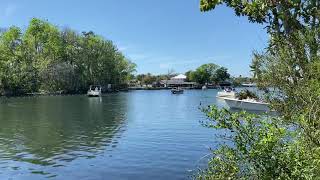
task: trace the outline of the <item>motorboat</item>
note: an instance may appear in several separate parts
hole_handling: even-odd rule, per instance
[[[203,87],[202,85],[202,90],[207,90],[208,89],[206,85],[204,85]]]
[[[178,87],[179,88],[175,88],[171,89],[172,94],[182,94],[184,91],[182,88]]]
[[[225,88],[224,90],[217,93],[217,97],[220,98],[225,97],[229,97],[234,98],[236,96],[236,92],[235,92],[234,88]]]
[[[100,97],[102,93],[101,92],[101,88],[102,90],[101,86],[97,85],[91,85],[89,88],[88,92],[87,93],[88,96],[91,97]]]
[[[226,104],[231,108],[238,109],[246,110],[259,111],[266,111],[264,112],[270,111],[269,104],[270,103],[267,103],[255,100],[256,99],[242,99],[242,100],[232,97],[220,97],[225,100]]]

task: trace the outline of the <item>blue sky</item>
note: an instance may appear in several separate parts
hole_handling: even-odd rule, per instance
[[[25,28],[32,17],[46,19],[50,22],[60,27],[69,27],[79,32],[91,30],[100,35],[112,40],[125,55],[138,65],[137,69],[138,73],[144,73],[149,72],[157,74],[164,73],[171,69],[178,73],[182,73],[188,70],[192,70],[204,63],[215,63],[227,67],[232,75],[250,75],[249,63],[250,64],[253,50],[262,51],[266,46],[268,37],[265,31],[261,25],[249,23],[245,17],[239,17],[235,16],[232,9],[222,6],[217,8],[213,11],[205,13],[200,12],[199,7],[199,0],[100,0],[83,1],[77,0],[1,0],[0,5],[0,27],[7,27],[14,25]]]

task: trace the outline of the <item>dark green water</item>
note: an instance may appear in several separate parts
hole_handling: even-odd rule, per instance
[[[206,164],[206,158],[202,158],[209,153],[209,147],[215,147],[215,132],[200,125],[199,121],[206,119],[204,115],[198,108],[201,101],[201,105],[216,104],[222,106],[224,102],[216,102],[216,90],[201,91],[191,90],[179,95],[172,95],[169,91],[164,90],[160,91],[135,91],[131,92],[105,95],[101,98],[88,98],[84,96],[62,96],[11,98],[0,103],[0,179],[67,179],[147,179],[188,179],[196,171],[198,167]]]

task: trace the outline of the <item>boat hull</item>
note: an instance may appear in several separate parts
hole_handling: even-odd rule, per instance
[[[269,105],[268,103],[256,102],[241,100],[230,98],[223,98],[228,106],[231,108],[236,109],[248,110],[257,111],[270,111],[270,110],[268,106]]]
[[[217,95],[218,98],[228,97],[233,98],[235,97],[235,92],[227,92],[221,91],[223,92],[218,92]]]
[[[87,94],[88,97],[100,97],[101,96],[101,92],[91,91],[90,90]]]
[[[183,94],[184,90],[171,90],[172,94]]]

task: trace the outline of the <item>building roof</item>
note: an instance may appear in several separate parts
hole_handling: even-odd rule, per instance
[[[162,80],[161,79],[160,84],[175,85],[194,85],[197,83],[195,82],[187,82],[180,80]]]
[[[171,78],[172,79],[186,79],[188,77],[184,76],[186,75],[180,74],[176,76]]]

